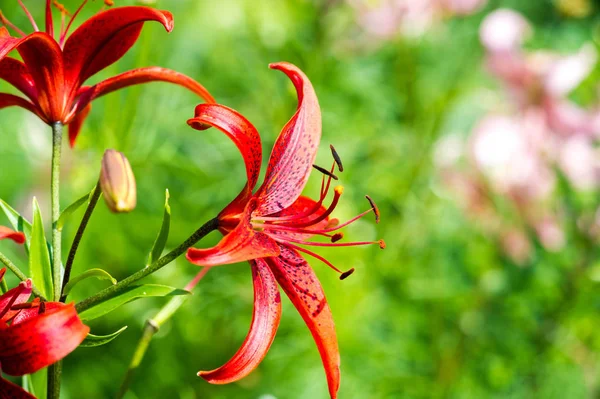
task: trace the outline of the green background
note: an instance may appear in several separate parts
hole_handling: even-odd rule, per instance
[[[583,19],[562,18],[550,1],[493,1],[477,14],[445,21],[420,38],[370,41],[356,23],[352,9],[341,1],[245,1],[161,0],[155,6],[172,11],[176,28],[169,35],[157,23],[147,23],[136,46],[120,61],[93,78],[93,82],[139,66],[158,65],[181,71],[203,83],[219,101],[242,112],[261,132],[265,156],[297,104],[292,86],[282,73],[266,68],[269,62],[290,61],[304,70],[316,89],[323,112],[323,136],[317,164],[330,166],[329,144],[335,144],[346,168],[340,177],[346,191],[335,215],[343,221],[368,208],[364,195],[370,193],[381,209],[380,225],[369,216],[345,229],[347,240],[386,239],[387,247],[334,248],[318,251],[341,269],[356,268],[356,274],[344,281],[319,261],[310,260],[324,287],[335,318],[342,361],[341,398],[579,398],[600,396],[600,312],[598,245],[583,245],[567,231],[567,246],[556,254],[536,246],[528,264],[517,266],[504,255],[496,239],[485,235],[477,222],[467,217],[442,185],[431,156],[437,138],[454,131],[465,135],[486,111],[476,93],[501,88],[483,69],[478,30],[482,17],[498,6],[517,8],[534,24],[535,34],[527,46],[571,52],[598,36],[597,13]],[[75,262],[74,275],[99,266],[120,280],[142,267],[161,223],[165,187],[171,192],[172,229],[167,248],[175,247],[205,221],[215,216],[244,185],[244,166],[234,145],[218,130],[196,131],[186,126],[199,100],[181,88],[159,83],[125,89],[96,101],[75,150],[65,147],[61,198],[63,207],[90,190],[98,178],[101,155],[109,147],[126,153],[137,178],[139,203],[133,214],[112,215],[101,202],[91,220]],[[216,268],[208,274],[185,305],[156,336],[134,380],[129,398],[323,398],[328,390],[321,362],[310,334],[292,305],[284,298],[282,322],[269,354],[254,373],[237,383],[216,387],[197,377],[195,372],[221,366],[240,346],[251,320],[253,294],[249,266],[242,264]],[[115,395],[146,319],[152,316],[166,300],[153,298],[131,303],[91,324],[92,332],[106,335],[127,324],[128,330],[106,347],[76,350],[64,362],[64,398],[103,398]],[[32,196],[37,196],[47,220],[51,130],[25,111],[7,108],[0,113],[0,196],[28,216]],[[146,280],[181,288],[200,270],[181,258]],[[3,12],[23,29],[28,24],[15,1],[1,0]],[[107,282],[87,280],[74,290],[72,299],[81,299],[103,288]],[[11,243],[2,243],[0,249],[24,267],[26,256]],[[577,100],[585,103],[595,88],[597,72],[579,90]],[[68,249],[82,211],[65,228],[63,253]],[[315,172],[305,192],[317,197],[320,178]],[[42,0],[26,1],[41,24]],[[89,16],[102,5],[99,1],[88,4],[82,15]],[[220,238],[215,232],[199,244],[208,247]],[[597,207],[597,192],[582,202]],[[557,199],[580,194],[556,192]],[[66,1],[67,9],[74,10],[79,2]],[[116,0],[117,6],[134,3]]]

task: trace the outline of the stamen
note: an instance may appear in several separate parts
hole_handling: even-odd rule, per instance
[[[332,269],[337,272],[341,274],[344,273],[336,267],[330,262],[323,257],[311,251],[299,246],[294,245],[289,243],[285,243],[288,247],[292,248],[300,252],[306,253],[306,254],[311,256],[319,260],[324,263]]]
[[[296,224],[295,227],[301,227],[310,226],[320,222],[326,219],[333,211],[336,207],[343,192],[343,186],[336,186],[334,190],[334,197],[330,205],[325,212],[316,218],[305,222]]]
[[[25,303],[14,305],[9,309],[13,310],[18,310],[29,309],[40,306],[40,302],[38,300],[37,302]]]
[[[41,302],[39,308],[38,314],[44,314],[46,311],[46,302]]]
[[[335,180],[339,180],[337,176],[328,170],[317,165],[313,164],[313,168],[314,168],[325,175]]]
[[[341,159],[338,154],[333,145],[330,145],[331,152],[340,172],[343,172],[343,165]]]
[[[12,29],[20,35],[22,36],[26,36],[26,34],[21,30],[13,24],[5,17],[1,11],[0,12],[0,23]]]
[[[39,30],[39,29],[32,15],[26,7],[22,1],[23,0],[18,0],[18,2],[19,4],[26,14],[31,23],[33,27],[35,32],[38,32]]]
[[[379,210],[377,206],[373,200],[369,195],[364,196],[366,197],[366,198],[369,202],[371,206],[373,211],[374,211],[376,220],[376,224],[378,224],[380,220],[380,214]]]
[[[354,273],[355,269],[356,268],[352,268],[347,271],[341,274],[339,278],[340,280],[344,280],[345,279]]]
[[[104,0],[104,4],[109,7],[110,7],[114,5],[114,1],[112,0]]]
[[[334,234],[331,239],[331,242],[334,243],[335,243],[340,240],[343,239],[344,235],[342,232],[341,232]]]
[[[330,238],[334,238],[334,235],[328,234],[320,230],[303,229],[290,226],[278,225],[279,224],[260,223],[252,222],[252,227],[255,229],[268,230],[279,231],[283,231],[301,234],[317,235],[324,236]]]
[[[335,218],[331,218],[328,223],[325,227],[325,229],[329,229],[335,227],[339,225],[339,219]]]
[[[381,249],[385,249],[385,243],[383,240],[373,241],[355,242],[333,243],[313,242],[295,239],[289,237],[285,237],[282,241],[288,242],[292,242],[300,244],[309,246],[328,247],[337,247],[356,246],[378,244]]]
[[[6,272],[6,268],[2,268],[1,270],[0,268],[0,281],[2,280]]]
[[[53,15],[52,14],[51,0],[46,0],[46,33],[49,35],[54,38]]]
[[[75,19],[80,12],[89,0],[84,0],[83,2],[72,16],[65,30],[60,38],[59,42],[61,46],[63,45],[67,35]]]

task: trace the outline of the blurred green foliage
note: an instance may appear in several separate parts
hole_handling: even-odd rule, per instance
[[[536,246],[532,260],[523,267],[514,265],[442,189],[432,161],[432,148],[437,138],[448,132],[467,132],[484,111],[477,92],[499,87],[484,71],[477,30],[484,15],[498,6],[518,8],[535,24],[536,36],[527,45],[569,51],[598,36],[598,14],[579,20],[563,18],[548,0],[495,0],[475,15],[447,20],[419,39],[370,42],[356,24],[353,11],[345,2],[297,0],[243,1],[161,0],[155,5],[173,12],[176,29],[169,35],[157,24],[147,23],[136,46],[120,61],[94,78],[98,80],[138,66],[159,65],[183,72],[202,82],[220,102],[240,111],[259,128],[266,152],[296,107],[293,88],[282,74],[268,70],[267,63],[285,60],[302,67],[315,86],[323,112],[324,133],[318,164],[330,165],[329,143],[335,144],[347,170],[340,176],[346,189],[337,217],[344,220],[369,207],[363,196],[369,192],[381,209],[381,225],[365,219],[347,228],[347,239],[386,239],[386,251],[374,247],[321,250],[339,268],[357,267],[356,274],[343,282],[323,264],[311,261],[322,281],[336,320],[342,361],[341,398],[579,398],[600,396],[600,294],[600,265],[597,246],[584,246],[571,234],[563,251],[551,254]],[[185,125],[199,100],[180,88],[160,83],[123,90],[96,101],[75,150],[65,149],[62,198],[63,207],[90,191],[98,178],[101,153],[112,147],[127,154],[137,178],[139,203],[134,213],[114,216],[101,203],[93,216],[75,261],[74,275],[99,266],[120,280],[143,266],[161,223],[165,188],[171,192],[172,227],[167,249],[177,245],[205,221],[215,216],[238,192],[244,182],[243,162],[233,144],[215,129],[199,133]],[[313,339],[290,303],[284,300],[283,318],[275,342],[259,369],[238,383],[214,387],[196,376],[196,371],[218,367],[235,352],[245,336],[251,319],[252,291],[249,266],[242,264],[215,268],[206,276],[192,297],[154,339],[127,398],[319,398],[327,396],[325,377]],[[152,316],[166,300],[154,298],[135,302],[91,324],[93,334],[109,334],[126,325],[130,327],[106,347],[79,349],[66,359],[64,369],[64,398],[103,398],[115,395],[147,317]],[[0,113],[0,196],[29,216],[32,195],[39,199],[44,215],[48,215],[50,129],[21,109],[5,109]],[[182,288],[196,273],[198,268],[180,259],[146,280]],[[107,283],[90,279],[76,287],[71,298],[78,300],[97,292]],[[3,12],[22,28],[28,24],[16,1],[2,0]],[[0,248],[24,267],[26,256],[9,243],[0,243]],[[68,250],[82,210],[65,227],[64,250]],[[319,176],[313,176],[306,191],[318,194]],[[101,4],[91,2],[82,14],[89,17]],[[210,246],[220,238],[215,232],[199,245]],[[33,7],[40,22],[42,0]],[[64,4],[73,11],[79,1],[69,0]],[[117,6],[134,3],[116,0]],[[594,88],[597,74],[587,87]]]

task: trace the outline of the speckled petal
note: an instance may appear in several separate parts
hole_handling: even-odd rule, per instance
[[[71,97],[74,97],[79,86],[84,83],[86,79],[120,59],[136,42],[145,21],[156,21],[161,23],[169,33],[173,27],[173,20],[170,12],[157,10],[147,7],[129,6],[109,9],[95,15],[83,23],[67,40],[64,47],[65,68],[67,72],[66,80],[71,90]]]
[[[229,264],[260,258],[275,256],[279,256],[279,247],[277,243],[266,234],[254,230],[250,223],[252,211],[255,207],[255,201],[251,201],[248,205],[245,212],[237,225],[232,231],[225,235],[217,245],[211,248],[205,249],[190,248],[187,253],[186,257],[190,262],[200,266],[213,266]]]
[[[265,357],[274,339],[279,325],[281,314],[281,303],[279,289],[272,272],[263,260],[258,259],[250,262],[252,269],[252,273],[254,288],[254,309],[252,322],[248,335],[239,350],[226,364],[212,371],[201,371],[197,374],[212,384],[224,384],[236,381],[244,377],[254,370]]]
[[[262,159],[262,151],[260,135],[254,126],[243,116],[235,110],[219,104],[201,104],[196,107],[194,118],[188,119],[188,124],[193,128],[200,130],[204,130],[209,126],[216,127],[224,133],[234,142],[241,154],[245,163],[247,176],[248,187],[252,190],[256,184],[260,171]]]
[[[5,399],[37,399],[33,395],[29,394],[20,387],[12,383],[11,382],[0,377],[0,398]]]
[[[298,107],[296,112],[289,122],[283,128],[273,148],[270,158],[265,180],[258,193],[259,202],[257,213],[261,215],[271,214],[282,210],[291,205],[300,195],[306,184],[312,168],[321,138],[321,113],[316,94],[312,85],[304,73],[294,65],[287,63],[270,64],[271,68],[283,71],[292,81],[296,89],[298,97]]]
[[[0,324],[5,323],[13,318],[18,312],[10,310],[6,311],[6,306],[12,306],[24,303],[28,301],[31,295],[32,289],[32,285],[31,280],[27,280],[20,283],[20,287],[16,287],[8,291],[0,297],[0,312],[7,311],[0,318]],[[19,294],[14,298],[17,293]]]
[[[33,373],[62,359],[72,351],[82,342],[89,332],[89,327],[83,325],[76,312],[74,304],[65,305],[60,304],[52,309],[48,309],[54,306],[48,305],[45,313],[28,318],[18,323],[15,321],[10,327],[0,330],[0,363],[3,372],[15,376]]]
[[[336,398],[340,382],[340,360],[337,339],[332,314],[327,302],[319,280],[306,261],[294,250],[282,245],[280,257],[266,259],[275,277],[302,317],[312,334],[321,356],[326,373],[331,398]]]

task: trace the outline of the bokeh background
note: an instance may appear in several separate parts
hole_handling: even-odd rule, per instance
[[[589,0],[450,0],[330,1],[158,0],[151,5],[172,11],[176,29],[169,35],[157,24],[147,23],[136,45],[122,60],[95,77],[95,81],[138,66],[157,65],[176,69],[202,82],[220,102],[241,111],[261,132],[266,154],[297,105],[292,86],[282,73],[268,70],[267,63],[285,60],[302,67],[316,88],[323,112],[323,139],[317,163],[327,167],[331,161],[328,144],[334,144],[344,160],[344,198],[335,216],[343,220],[369,208],[363,195],[370,194],[381,208],[382,220],[377,226],[369,216],[346,228],[349,240],[386,239],[386,251],[374,246],[319,251],[342,269],[356,267],[356,273],[344,282],[321,262],[310,260],[323,284],[336,320],[342,363],[341,398],[589,398],[600,396],[600,291],[599,138],[597,49],[600,42],[600,2]],[[61,197],[64,207],[91,189],[98,178],[101,155],[107,147],[122,151],[129,157],[138,182],[138,208],[129,215],[113,215],[101,203],[93,216],[75,263],[74,274],[99,266],[120,280],[143,266],[161,222],[165,188],[170,189],[173,220],[168,246],[173,248],[232,199],[244,183],[243,163],[233,144],[215,129],[199,133],[185,125],[199,100],[179,87],[156,83],[123,90],[96,101],[75,150],[66,148]],[[253,297],[249,266],[242,264],[212,269],[174,318],[155,337],[126,398],[324,398],[328,389],[313,339],[292,305],[285,299],[281,325],[271,351],[257,370],[238,383],[214,387],[196,376],[197,371],[221,366],[240,346],[250,322]],[[106,335],[125,325],[130,327],[107,347],[78,349],[64,361],[64,398],[107,398],[115,395],[147,317],[153,316],[166,299],[146,299],[132,303],[92,323],[92,332]],[[0,111],[0,197],[28,216],[35,195],[49,215],[50,129],[23,110],[7,109]],[[181,258],[146,281],[183,287],[199,270]],[[19,27],[29,26],[16,1],[1,0],[2,11]],[[87,280],[73,292],[74,301],[102,289],[107,282]],[[25,255],[8,242],[0,247],[20,265],[26,265]],[[68,249],[82,211],[65,227],[64,250]],[[42,22],[42,0],[28,0],[32,12]],[[317,196],[320,178],[315,173],[305,191]],[[89,17],[102,6],[99,1],[89,3],[82,14]],[[220,238],[215,232],[199,245],[210,246]],[[64,5],[73,12],[80,2],[68,0]],[[116,0],[117,6],[134,4],[133,0]],[[1,91],[12,90],[0,82]]]

